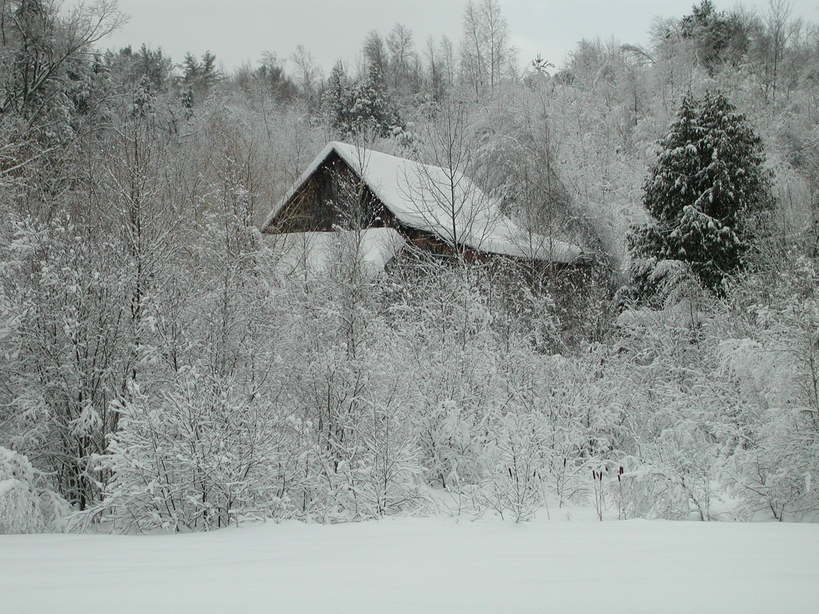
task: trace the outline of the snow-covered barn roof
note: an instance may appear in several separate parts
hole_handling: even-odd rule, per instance
[[[269,214],[262,227],[263,231],[268,229],[285,206],[334,152],[350,167],[400,223],[408,227],[431,233],[451,245],[458,244],[484,252],[536,260],[563,263],[573,262],[582,255],[581,248],[571,243],[527,232],[500,211],[499,203],[485,194],[477,185],[462,173],[339,142],[329,142]]]

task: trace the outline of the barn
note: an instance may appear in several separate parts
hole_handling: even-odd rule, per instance
[[[321,247],[340,233],[356,232],[363,246],[364,259],[376,268],[384,266],[407,247],[442,255],[460,256],[469,261],[484,261],[499,257],[541,262],[546,264],[569,265],[582,261],[585,256],[581,247],[558,238],[529,232],[501,212],[499,202],[485,194],[478,186],[460,171],[426,164],[342,142],[331,142],[326,145],[272,210],[262,224],[262,233],[275,236],[290,247],[299,246],[321,253]]]

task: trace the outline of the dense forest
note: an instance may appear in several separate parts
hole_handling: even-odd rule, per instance
[[[105,50],[105,39],[124,19],[112,0],[65,9],[52,0],[6,0],[0,16],[0,530],[208,530],[256,518],[335,522],[401,514],[496,514],[519,522],[568,505],[592,505],[601,519],[651,518],[811,520],[819,515],[819,303],[816,299],[819,217],[819,26],[794,18],[784,0],[772,0],[764,14],[699,1],[688,14],[655,21],[648,47],[591,38],[579,42],[560,69],[544,57],[518,58],[498,0],[465,1],[462,32],[421,43],[405,25],[367,35],[355,66],[337,63],[326,76],[305,47],[224,73],[211,52],[174,58],[145,45]],[[261,221],[330,139],[435,164],[448,154],[521,225],[583,245],[591,258],[582,276],[555,268],[534,272],[518,261],[483,263],[417,254],[374,276],[365,271],[354,247],[339,240],[333,265],[311,273],[282,271],[279,241],[259,231]]]

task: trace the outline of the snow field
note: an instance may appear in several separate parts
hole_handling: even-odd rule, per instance
[[[819,525],[762,523],[752,524],[651,521],[600,522],[535,522],[521,525],[489,520],[432,519],[399,519],[343,525],[263,524],[203,534],[137,536],[71,535],[0,536],[0,610],[3,614],[98,613],[264,612],[269,613],[500,613],[556,612],[581,613],[806,613],[819,609]]]

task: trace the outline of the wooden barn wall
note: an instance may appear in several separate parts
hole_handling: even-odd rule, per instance
[[[366,185],[359,186],[358,176],[334,151],[289,200],[264,231],[275,233],[288,233],[318,231],[331,231],[338,227],[349,228],[356,225],[354,219],[363,227],[381,227],[387,225],[383,217],[393,217]],[[351,201],[359,187],[363,188],[358,209],[352,206]]]

